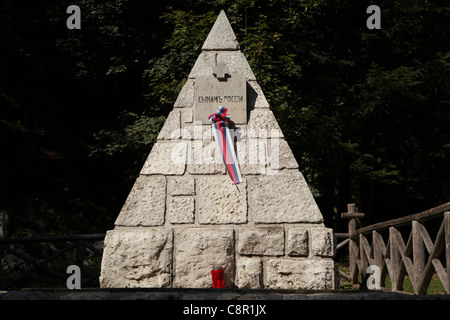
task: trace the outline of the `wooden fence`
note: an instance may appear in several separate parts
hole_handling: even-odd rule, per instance
[[[48,275],[52,278],[57,280],[58,287],[65,287],[67,279],[69,275],[65,273],[67,268],[70,264],[74,264],[80,267],[82,287],[87,286],[97,280],[100,274],[98,270],[94,270],[93,274],[88,274],[85,270],[86,252],[101,258],[103,252],[88,242],[97,241],[102,241],[106,234],[74,234],[76,235],[56,236],[49,236],[25,238],[0,238],[0,257],[5,254],[9,254],[17,258],[31,267],[18,273],[18,275],[12,278],[8,275],[2,274],[0,268],[0,289],[5,290],[18,287],[21,288],[30,284],[26,281],[31,275],[39,273]],[[24,250],[27,246],[29,247],[37,244],[45,244],[46,249],[52,247],[51,253],[39,254],[40,258],[35,254],[31,255]],[[63,261],[58,264],[54,260],[61,257]],[[30,285],[37,285],[34,282]]]
[[[354,288],[358,286],[358,276],[361,275],[361,287],[365,287],[366,281],[374,268],[368,270],[368,266],[376,266],[380,272],[379,277],[380,287],[385,287],[386,276],[389,275],[392,291],[402,291],[405,275],[409,276],[415,294],[426,294],[429,285],[434,273],[436,273],[446,292],[450,294],[450,202],[446,204],[415,214],[358,228],[359,219],[364,217],[364,213],[358,213],[355,204],[348,204],[348,212],[340,214],[342,218],[349,219],[348,226],[348,233],[336,233],[336,238],[343,239],[337,246],[338,250],[348,246],[349,258],[349,275],[340,270],[340,276],[351,282]],[[425,221],[431,223],[429,228],[437,230],[434,242],[424,225]]]

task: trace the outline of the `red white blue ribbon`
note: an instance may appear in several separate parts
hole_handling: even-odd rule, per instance
[[[225,165],[229,175],[232,180],[234,184],[239,184],[242,180],[236,155],[234,151],[234,147],[233,140],[229,131],[227,127],[231,120],[227,113],[228,109],[225,107],[220,106],[217,113],[211,114],[208,118],[212,123],[215,140],[223,157],[223,161]]]

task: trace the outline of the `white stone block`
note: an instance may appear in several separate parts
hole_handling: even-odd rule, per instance
[[[225,267],[225,287],[232,287],[234,283],[234,270],[235,266],[234,255],[234,233],[233,229],[212,228],[187,228],[183,229],[174,229],[175,242],[174,259],[175,260],[174,267],[175,274],[174,281],[174,287],[183,288],[211,288],[212,284],[211,271],[214,265],[220,265]]]
[[[115,222],[115,225],[120,226],[152,226],[164,224],[164,220],[166,196],[166,180],[164,177],[146,176],[141,175],[137,179],[118,217]]]
[[[236,279],[235,283],[238,288],[244,289],[257,289],[261,288],[262,284],[263,273],[262,268],[262,263],[261,259],[252,257],[253,258],[245,257],[238,257],[236,263]]]
[[[184,111],[183,118],[185,123],[192,123],[193,121],[193,109],[188,109]]]
[[[249,218],[256,223],[295,223],[299,222],[320,223],[323,221],[321,213],[302,175],[299,171],[290,171],[272,175],[247,177],[248,181],[249,205]]]
[[[302,257],[308,256],[309,252],[308,237],[308,232],[306,228],[300,228],[302,227],[297,228],[289,228],[287,234],[288,232],[287,241],[287,252],[288,256],[304,256]]]
[[[336,289],[336,279],[334,263],[332,259],[281,259],[269,259],[265,265],[266,273],[265,282],[264,284],[266,288],[275,289],[302,289],[313,290]]]
[[[105,240],[105,245],[102,263],[100,281],[100,286],[104,288],[131,287],[170,287],[171,283],[172,245],[173,240],[172,230],[154,229],[132,229],[128,230],[116,230],[108,231]]]
[[[242,228],[239,230],[238,249],[238,253],[242,255],[256,255],[279,256],[284,254],[284,231],[282,227],[256,227],[254,228]]]
[[[140,173],[144,175],[160,174],[165,175],[183,175],[186,169],[188,145],[187,141],[157,141],[154,145]]]
[[[217,19],[203,45],[201,50],[239,50],[239,44],[224,11],[222,10],[219,15]]]
[[[203,174],[213,175],[220,174],[225,174],[226,170],[225,166],[223,162],[223,158],[217,146],[215,141],[207,140],[196,140],[191,142],[191,147],[190,160],[187,169],[189,173],[194,175]]]
[[[323,257],[334,257],[335,253],[335,239],[334,234],[332,229],[328,228],[322,228],[312,228],[310,232],[311,235],[312,251],[315,255]]]
[[[195,179],[191,177],[186,177],[182,176],[184,177],[172,177],[168,178],[168,194],[172,195],[173,196],[188,196],[195,195]]]
[[[255,174],[261,175],[265,175],[267,172],[268,157],[267,152],[267,139],[250,139],[246,138],[236,143],[237,150],[236,155],[238,159],[239,165],[240,170],[242,175]]]
[[[190,224],[194,223],[195,203],[195,198],[185,198],[175,197],[170,200],[168,211],[168,219],[170,223],[175,224]]]
[[[234,185],[230,178],[227,176],[215,176],[213,177],[202,177],[197,180],[198,188],[198,218],[200,224],[230,224],[232,223],[239,224],[247,222],[247,203],[246,182],[245,178],[239,185]]]
[[[173,109],[169,114],[157,138],[158,139],[173,140],[180,139],[181,137],[181,113],[178,109]]]
[[[179,95],[178,96],[176,101],[174,105],[175,108],[189,108],[193,106],[194,100],[194,87],[195,81],[191,79],[188,79],[186,83],[184,85]]]
[[[250,111],[250,115],[248,123],[248,134],[250,138],[270,138],[274,137],[279,138],[285,138],[274,115],[272,111],[268,108],[256,108]]]
[[[270,167],[272,170],[289,169],[298,169],[298,164],[287,142],[283,139],[268,139],[269,144],[268,151],[270,155]]]
[[[185,140],[198,140],[213,141],[212,139],[213,135],[212,128],[211,124],[206,125],[202,125],[200,121],[194,121],[194,123],[193,124],[189,124],[184,126],[181,131],[182,133],[182,138]]]
[[[251,111],[254,108],[269,108],[269,105],[261,88],[259,84],[255,81],[248,81],[247,91],[248,101],[248,105]]]

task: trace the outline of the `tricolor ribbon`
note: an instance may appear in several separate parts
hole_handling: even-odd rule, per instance
[[[211,114],[208,118],[212,123],[215,140],[222,155],[224,163],[228,172],[228,173],[234,184],[239,184],[242,180],[236,155],[234,151],[234,147],[232,138],[230,133],[227,129],[227,125],[231,122],[229,115],[227,114],[228,108],[220,106],[217,113]]]

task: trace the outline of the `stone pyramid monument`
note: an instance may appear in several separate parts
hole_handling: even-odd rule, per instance
[[[214,264],[225,268],[225,287],[234,288],[311,289],[335,289],[338,278],[334,266],[335,243],[332,230],[324,227],[322,215],[314,199],[250,66],[242,53],[226,14],[222,11],[215,22],[189,75],[116,221],[114,230],[108,231],[105,240],[100,280],[101,287],[145,287],[212,288],[211,274]],[[208,116],[216,111],[219,105],[226,106],[234,126],[229,129],[233,134],[236,154],[243,181],[235,185],[228,176],[220,153],[212,136]]]

